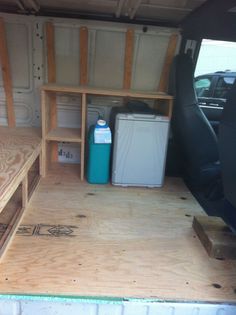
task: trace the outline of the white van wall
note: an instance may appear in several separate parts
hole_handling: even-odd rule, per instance
[[[13,92],[15,112],[17,124],[19,126],[31,126],[40,124],[40,105],[38,89],[43,82],[43,71],[42,67],[43,63],[42,56],[43,58],[42,40],[41,36],[37,36],[40,30],[40,25],[37,24],[36,20],[30,17],[26,17],[13,15],[4,15],[3,16],[5,23],[8,49],[13,87]],[[6,101],[3,87],[2,74],[0,68],[0,125],[7,125],[6,112]]]
[[[170,35],[179,30],[149,26],[147,32],[142,31],[143,26],[115,23],[80,20],[2,14],[1,14],[5,21],[10,62],[12,76],[16,122],[17,126],[40,126],[40,86],[47,82],[47,69],[45,39],[45,21],[53,22],[55,29],[56,74],[57,84],[72,85],[79,85],[79,75],[80,71],[79,58],[79,30],[80,26],[86,26],[89,32],[88,57],[88,77],[90,86],[109,88],[123,88],[125,37],[127,29],[131,28],[135,30],[135,36],[132,79],[131,88],[148,91],[157,90]],[[58,126],[79,127],[80,123],[79,105],[81,100],[76,96],[60,95],[57,100],[58,106]],[[89,100],[88,117],[88,126],[96,121],[100,114],[108,121],[111,105],[121,105],[123,101],[119,98],[93,97]],[[7,125],[5,96],[3,88],[2,75],[0,69],[0,125]]]

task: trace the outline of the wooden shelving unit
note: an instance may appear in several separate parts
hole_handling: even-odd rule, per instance
[[[54,84],[49,84],[42,86],[42,128],[43,150],[42,154],[43,156],[43,166],[42,170],[43,176],[45,176],[50,162],[53,158],[53,156],[49,154],[50,150],[50,143],[61,142],[66,142],[79,143],[81,147],[81,152],[80,177],[82,181],[84,178],[84,163],[85,141],[86,120],[87,104],[87,95],[108,96],[148,99],[160,101],[159,108],[163,115],[171,118],[173,102],[173,97],[165,93],[136,91],[127,90],[104,89],[81,86],[76,87],[74,86],[62,86]],[[77,94],[81,95],[81,125],[79,129],[71,128],[65,128],[57,127],[57,123],[55,121],[55,117],[57,117],[57,111],[53,105],[54,103],[55,97],[57,93]]]
[[[81,147],[80,168],[80,177],[82,181],[84,178],[84,161],[85,139],[86,107],[86,94],[84,93],[77,92],[77,94],[81,94],[81,128],[70,128],[58,127],[55,118],[57,115],[57,110],[53,105],[53,109],[51,106],[52,102],[55,98],[57,92],[70,93],[70,89],[60,89],[59,87],[55,90],[49,87],[52,85],[47,85],[42,87],[42,130],[43,148],[42,152],[43,156],[43,165],[42,172],[44,177],[51,161],[55,162],[55,158],[49,154],[50,150],[50,143],[52,144],[56,142],[64,142],[79,143]],[[52,121],[54,122],[52,125]]]

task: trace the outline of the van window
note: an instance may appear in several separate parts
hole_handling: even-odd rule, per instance
[[[221,71],[224,72],[228,70],[233,72],[236,71],[236,65],[235,61],[236,51],[236,42],[220,41],[215,40],[203,39],[202,42],[197,62],[195,72],[195,77],[201,76],[206,74],[213,73]]]
[[[235,80],[235,77],[220,77],[218,81],[217,82],[214,92],[214,97],[219,98],[226,98],[228,92],[231,88]]]
[[[205,78],[200,78],[195,81],[195,87],[196,93],[198,97],[209,97],[209,94],[211,82],[211,78],[209,77],[203,77]]]

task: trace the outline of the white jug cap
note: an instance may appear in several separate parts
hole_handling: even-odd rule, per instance
[[[106,125],[106,121],[101,119],[100,118],[97,122],[98,125],[101,126],[105,126]]]

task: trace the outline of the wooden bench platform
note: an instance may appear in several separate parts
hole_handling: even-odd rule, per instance
[[[20,221],[23,213],[32,194],[35,187],[39,180],[39,158],[41,151],[41,143],[40,130],[35,128],[16,128],[0,127],[0,257],[2,256]]]
[[[79,180],[78,171],[72,167],[63,167],[51,171],[47,177],[43,178],[28,207],[21,225],[0,265],[0,293],[66,296],[139,298],[143,299],[181,301],[224,302],[234,302],[236,297],[236,262],[210,258],[192,228],[193,216],[205,214],[180,178],[167,178],[164,187],[160,189],[132,188],[115,187],[110,185],[90,185]]]

